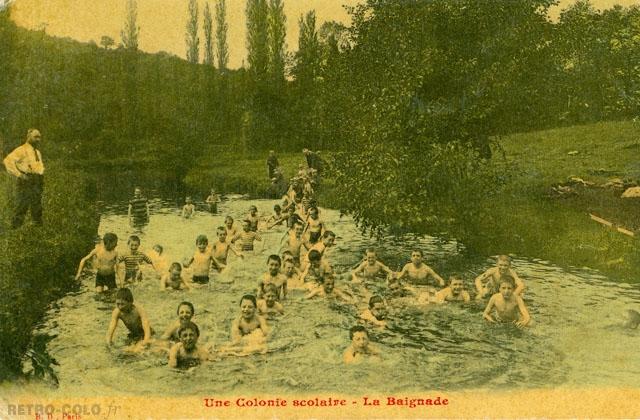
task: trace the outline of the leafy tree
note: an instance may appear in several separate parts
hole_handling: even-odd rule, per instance
[[[137,25],[137,0],[127,0],[125,24],[121,32],[121,41],[124,48],[132,50],[138,50],[138,40],[140,28]]]
[[[216,35],[217,49],[216,47],[218,69],[222,74],[226,71],[228,63],[228,50],[227,35],[228,25],[226,21],[226,0],[217,0],[216,5]]]
[[[286,47],[285,43],[286,31],[286,17],[284,13],[284,6],[282,0],[270,0],[268,14],[269,48],[269,58],[268,69],[269,77],[275,90],[282,89],[284,81]]]
[[[115,45],[115,43],[114,39],[106,35],[101,37],[100,45],[102,45],[104,49],[109,49]]]
[[[247,59],[249,74],[253,82],[262,87],[267,78],[267,72],[269,60],[269,43],[268,8],[266,0],[247,0],[246,14],[247,18],[247,48],[248,52]]]
[[[203,26],[205,37],[204,64],[212,66],[214,63],[213,43],[212,34],[212,18],[208,2],[205,2],[204,12],[203,13],[204,17]]]
[[[189,0],[188,7],[188,18],[186,26],[186,43],[187,49],[186,53],[187,61],[196,64],[199,62],[199,42],[200,42],[198,34],[198,5],[197,0]]]

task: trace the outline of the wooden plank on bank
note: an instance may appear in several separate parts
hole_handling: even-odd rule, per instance
[[[620,233],[632,237],[636,236],[634,232],[630,230],[620,226],[616,226],[611,222],[607,220],[590,213],[589,215],[591,219],[603,225],[614,229]]]

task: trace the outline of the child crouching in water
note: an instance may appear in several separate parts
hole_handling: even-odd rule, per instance
[[[138,305],[134,305],[132,292],[127,288],[120,288],[116,294],[116,307],[113,311],[106,338],[107,345],[111,345],[113,341],[113,336],[118,324],[118,320],[122,321],[129,331],[127,340],[128,344],[134,345],[133,351],[138,351],[142,348],[146,348],[151,342],[151,338],[152,332],[146,312]]]
[[[368,332],[364,326],[356,325],[349,330],[350,340],[351,338],[351,345],[343,352],[343,363],[352,364],[360,363],[366,360],[379,360],[380,353],[378,349],[370,344]]]
[[[257,301],[257,306],[259,314],[267,316],[280,315],[284,315],[284,308],[282,304],[278,301],[278,289],[276,285],[272,283],[268,283],[263,286],[264,294],[263,292],[264,298]]]
[[[191,322],[194,315],[195,311],[194,307],[192,303],[187,301],[183,301],[178,305],[177,311],[178,319],[172,322],[169,326],[165,331],[161,337],[162,340],[169,340],[175,342],[179,341],[179,337],[178,330],[187,323]]]
[[[527,326],[530,322],[530,316],[522,298],[514,293],[515,285],[515,281],[510,275],[506,274],[501,277],[499,289],[499,293],[494,294],[490,299],[486,308],[483,314],[484,319],[492,323],[499,322],[510,322],[519,327]]]
[[[257,314],[257,304],[255,295],[243,295],[240,301],[240,316],[233,321],[231,325],[231,343],[221,348],[221,354],[247,355],[256,352],[265,353],[267,349],[266,344],[266,340],[269,334],[269,329],[264,318]]]
[[[162,276],[160,282],[160,290],[164,290],[168,289],[175,290],[185,289],[190,290],[189,286],[183,278],[181,274],[182,274],[182,267],[179,262],[172,263],[168,273]]]
[[[210,359],[210,355],[207,349],[198,345],[197,342],[200,334],[197,326],[191,322],[187,322],[179,328],[177,333],[180,341],[174,344],[170,350],[169,355],[169,367],[174,368],[185,368],[192,367]]]

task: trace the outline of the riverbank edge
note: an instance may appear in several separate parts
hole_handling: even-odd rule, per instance
[[[15,378],[22,375],[42,377],[52,374],[51,365],[56,363],[46,352],[47,337],[34,335],[34,331],[44,319],[45,313],[52,303],[79,285],[73,278],[80,258],[88,252],[97,232],[99,220],[95,205],[95,190],[91,181],[80,172],[65,167],[55,162],[47,162],[46,183],[43,197],[44,223],[42,227],[31,224],[29,217],[22,227],[14,230],[9,229],[13,212],[15,180],[7,175],[0,178],[0,193],[5,198],[0,206],[2,237],[0,244],[0,342],[0,381]],[[31,367],[25,366],[25,362],[31,362]]]

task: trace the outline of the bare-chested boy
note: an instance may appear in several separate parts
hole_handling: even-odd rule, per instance
[[[437,290],[435,286],[445,287],[445,281],[430,267],[423,262],[423,252],[420,250],[414,250],[411,254],[411,262],[405,265],[402,270],[398,273],[397,277],[401,279],[406,276],[410,283],[415,286],[419,293],[418,298],[418,303],[428,303],[435,299],[435,294]]]
[[[333,276],[329,276],[324,279],[324,282],[320,285],[311,290],[306,296],[305,294],[305,299],[310,299],[316,296],[324,298],[337,298],[347,303],[355,303],[355,299],[350,295],[340,289],[335,287],[335,280]]]
[[[295,266],[300,266],[301,256],[303,248],[307,250],[311,249],[311,244],[309,244],[303,236],[304,229],[302,224],[296,223],[292,229],[288,231],[283,238],[283,249],[288,251],[292,254]]]
[[[323,221],[319,218],[319,211],[317,207],[311,206],[308,210],[308,216],[306,220],[305,234],[307,231],[309,235],[309,244],[315,244],[320,240],[321,236],[325,229],[325,225]]]
[[[99,244],[86,256],[80,262],[75,279],[79,280],[87,261],[94,259],[93,266],[97,269],[95,284],[96,292],[100,293],[107,289],[113,289],[117,288],[117,267],[118,255],[115,249],[117,245],[118,239],[114,233],[105,233],[103,237],[103,245]]]
[[[372,324],[377,327],[386,327],[387,323],[386,319],[388,311],[386,303],[382,297],[378,295],[373,295],[369,300],[369,306],[360,316],[361,319]]]
[[[468,292],[464,289],[464,285],[463,281],[460,277],[456,275],[452,275],[449,279],[449,286],[443,289],[436,293],[435,299],[437,303],[459,302],[466,303],[470,302],[470,296]]]
[[[180,263],[174,261],[171,265],[167,273],[162,276],[160,280],[160,290],[178,290],[183,289],[190,290],[188,283],[183,279],[182,274],[182,267]]]
[[[294,264],[293,260],[289,259],[285,259],[282,268],[282,273],[286,278],[287,286],[287,290],[308,290],[308,284],[305,284],[301,276]]]
[[[209,277],[210,267],[212,266],[220,271],[224,266],[218,263],[213,256],[212,251],[208,246],[208,238],[204,235],[199,235],[196,240],[197,249],[193,257],[183,266],[187,268],[193,264],[192,282],[200,284],[205,284],[209,283]]]
[[[254,241],[262,241],[261,236],[255,231],[251,230],[251,220],[245,219],[242,223],[242,231],[237,234],[231,241],[233,243],[237,242],[238,245],[241,251],[248,252],[254,250]]]
[[[200,333],[198,327],[191,322],[187,322],[178,329],[179,341],[172,346],[169,353],[169,367],[174,368],[180,367],[185,368],[192,367],[210,359],[210,354],[206,348],[197,344]]]
[[[257,294],[258,298],[263,298],[265,291],[265,285],[272,284],[277,288],[277,296],[280,301],[286,297],[287,289],[287,278],[280,272],[281,264],[281,260],[278,255],[272,254],[267,258],[267,272],[263,274],[258,284]]]
[[[266,352],[266,340],[270,332],[265,319],[257,314],[257,302],[255,296],[251,295],[243,295],[240,301],[240,316],[233,321],[231,325],[231,343],[224,345],[220,348],[220,354],[227,354],[244,355],[256,352]]]
[[[312,251],[317,251],[320,255],[322,263],[327,270],[331,270],[331,265],[329,262],[327,254],[327,250],[335,244],[336,235],[332,231],[326,230],[322,236],[322,240],[313,245],[309,248],[309,252],[303,260],[301,265],[301,269],[305,270],[309,263],[309,257]]]
[[[514,293],[515,285],[515,281],[508,273],[501,277],[499,289],[499,293],[494,294],[490,299],[483,314],[484,319],[491,322],[510,322],[520,327],[525,326],[530,323],[530,316],[522,298]]]
[[[364,279],[368,279],[372,280],[380,277],[381,275],[387,277],[394,275],[394,272],[381,262],[377,260],[376,251],[370,248],[365,251],[365,260],[352,271],[352,282],[358,282]]]
[[[107,345],[111,345],[113,341],[113,336],[118,324],[118,320],[122,321],[129,331],[127,342],[130,344],[135,344],[139,342],[144,346],[150,345],[152,330],[150,326],[148,318],[144,310],[138,305],[134,305],[133,300],[133,296],[131,292],[128,288],[120,288],[116,294],[116,307],[113,311],[106,338]]]
[[[379,359],[380,351],[375,347],[370,344],[368,333],[365,327],[357,325],[350,329],[349,333],[351,341],[351,345],[344,350],[343,357],[343,361],[348,364],[355,363],[359,363],[364,361],[373,359],[375,360]]]
[[[500,281],[503,276],[508,275],[514,279],[515,283],[515,289],[514,293],[521,296],[525,286],[523,282],[511,267],[511,261],[509,256],[505,255],[498,256],[496,266],[489,269],[475,279],[475,282],[477,293],[476,299],[482,299],[497,293],[500,285]]]
[[[217,241],[213,244],[212,248],[213,256],[220,266],[226,266],[229,252],[230,251],[240,258],[244,258],[243,254],[235,249],[231,244],[227,242],[227,229],[223,226],[219,226],[216,231],[217,237]]]
[[[277,287],[273,284],[269,283],[264,286],[264,299],[257,300],[257,308],[260,315],[272,316],[273,315],[284,315],[284,309],[283,305],[279,302],[277,297],[278,293]]]

